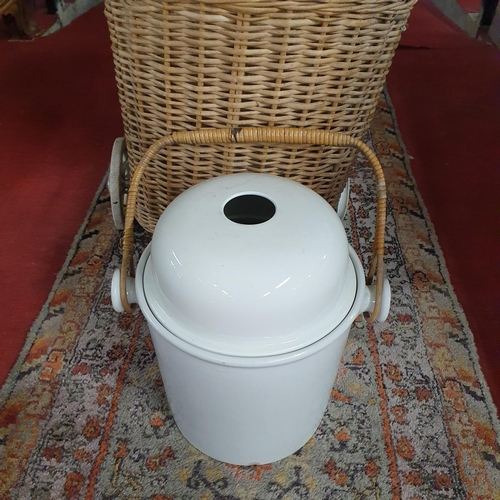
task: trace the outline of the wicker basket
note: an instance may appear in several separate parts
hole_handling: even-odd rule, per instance
[[[347,133],[361,139],[369,126],[402,30],[415,0],[235,0],[105,0],[131,172],[135,169],[146,150],[154,141],[172,132],[202,128],[277,127],[303,127]],[[145,173],[137,199],[136,218],[143,227],[151,232],[167,204],[181,192],[195,183],[217,175],[247,171],[271,173],[288,177],[312,188],[332,203],[336,203],[346,183],[355,155],[350,149],[314,145],[291,145],[287,146],[222,144],[218,145],[178,145],[160,154]]]

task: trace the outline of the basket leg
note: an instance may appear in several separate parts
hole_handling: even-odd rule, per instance
[[[350,192],[350,179],[348,179],[345,187],[341,194],[337,207],[336,212],[340,219],[343,219],[345,215],[347,208],[349,200]]]
[[[115,140],[112,150],[108,180],[108,188],[110,195],[113,221],[118,229],[123,230],[124,228],[127,181],[128,173],[128,158],[126,148],[125,138],[121,137]]]

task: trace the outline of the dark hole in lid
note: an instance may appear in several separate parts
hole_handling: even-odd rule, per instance
[[[259,195],[248,194],[235,197],[226,203],[224,207],[224,213],[227,218],[233,222],[240,224],[249,225],[261,224],[271,219],[277,210],[273,202],[263,196]]]

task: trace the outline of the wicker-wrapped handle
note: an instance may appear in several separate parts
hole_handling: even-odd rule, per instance
[[[383,263],[386,216],[386,188],[384,175],[381,165],[373,151],[361,141],[348,135],[321,130],[296,128],[285,128],[253,127],[249,128],[204,129],[189,131],[175,132],[158,140],[150,146],[136,168],[129,187],[124,228],[123,243],[123,256],[120,277],[120,295],[124,310],[131,313],[131,308],[127,299],[126,282],[129,268],[134,275],[133,248],[133,227],[137,195],[140,181],[144,171],[153,157],[162,149],[174,144],[190,144],[194,145],[207,144],[242,143],[312,144],[339,147],[352,147],[357,149],[365,155],[375,172],[377,185],[377,199],[375,233],[372,257],[366,283],[370,284],[376,275],[376,285],[375,306],[368,319],[369,323],[375,321],[379,315],[381,307],[383,284]]]

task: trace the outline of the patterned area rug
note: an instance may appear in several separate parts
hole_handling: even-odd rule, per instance
[[[1,394],[0,433],[0,499],[37,499],[260,500],[279,499],[500,499],[499,421],[480,369],[471,333],[455,297],[435,235],[413,181],[387,96],[383,96],[373,123],[371,142],[386,171],[389,195],[386,267],[393,289],[393,304],[389,321],[369,329],[361,318],[353,325],[327,411],[314,437],[297,454],[270,465],[245,467],[233,466],[210,459],[187,443],[175,426],[163,388],[147,326],[140,313],[120,316],[112,311],[109,295],[110,277],[120,260],[119,235],[112,222],[107,191],[100,191],[47,303],[33,327],[24,350]],[[372,235],[375,194],[370,170],[361,164],[354,173],[347,228],[355,248],[366,260]],[[138,230],[138,243],[144,245],[149,237]]]

